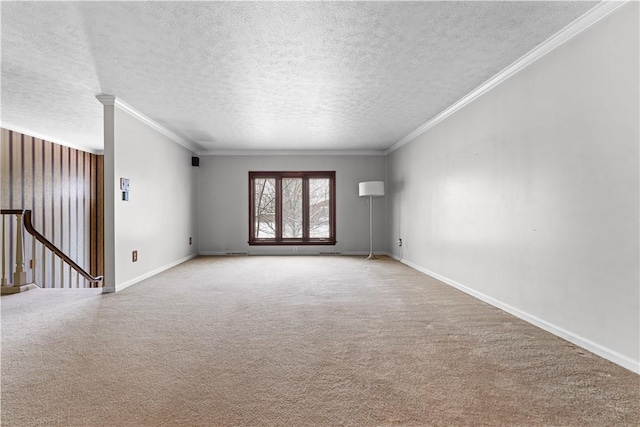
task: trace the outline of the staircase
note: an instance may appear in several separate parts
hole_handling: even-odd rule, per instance
[[[1,210],[2,246],[2,270],[0,291],[2,295],[19,293],[36,287],[45,288],[86,288],[103,287],[103,276],[93,277],[33,227],[31,210]]]

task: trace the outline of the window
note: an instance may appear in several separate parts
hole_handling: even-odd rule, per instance
[[[335,172],[249,172],[249,221],[249,245],[303,245],[307,244],[318,245],[332,245],[336,244],[335,229]]]

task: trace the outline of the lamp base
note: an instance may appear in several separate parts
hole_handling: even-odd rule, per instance
[[[370,253],[368,257],[367,256],[366,260],[374,260],[379,259],[372,253]]]

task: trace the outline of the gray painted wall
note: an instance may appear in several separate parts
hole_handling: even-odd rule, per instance
[[[340,156],[323,155],[245,156],[228,155],[216,156],[211,155],[200,157],[199,178],[200,182],[198,216],[199,220],[199,249],[201,254],[220,254],[228,252],[248,252],[252,254],[302,254],[324,252],[369,253],[369,211],[368,198],[359,198],[358,193],[358,182],[385,179],[385,156],[354,155]],[[333,246],[298,246],[296,253],[291,246],[248,246],[248,171],[309,171],[313,170],[336,170],[336,226],[337,244]],[[374,250],[385,251],[384,227],[386,207],[386,197],[374,198]]]
[[[113,183],[105,186],[105,199],[111,193],[113,206],[113,219],[105,219],[105,233],[113,233],[113,250],[109,253],[109,245],[105,245],[105,265],[107,269],[105,276],[112,278],[105,283],[106,292],[121,289],[197,254],[197,244],[189,245],[189,237],[196,238],[197,226],[196,218],[197,172],[191,165],[192,153],[116,106],[113,129],[113,165],[106,164],[112,156],[105,156],[105,170],[112,169],[111,173],[105,173],[105,179],[112,175]],[[123,201],[118,181],[123,177],[131,180],[130,201]],[[132,263],[132,250],[138,250],[138,262]],[[109,216],[108,205],[104,217]]]
[[[623,7],[509,79],[403,147],[388,156],[388,203],[387,248],[406,262],[438,276],[638,372],[640,340],[639,277],[639,56],[638,3],[634,2]],[[398,237],[403,237],[403,249],[394,245]]]

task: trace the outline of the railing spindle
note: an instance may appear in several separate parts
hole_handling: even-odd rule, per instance
[[[41,279],[42,287],[43,289],[46,285],[45,276],[46,278],[46,249],[44,245],[42,245],[42,258],[41,265],[42,263],[41,275]]]
[[[56,258],[55,254],[52,254],[51,258],[52,260],[52,271],[51,275],[52,281],[52,288],[56,288],[57,287],[56,284]]]
[[[31,237],[31,241],[32,257],[30,266],[31,272],[31,279],[32,277],[31,283],[37,283],[36,270],[37,272],[36,265],[37,267],[36,256],[36,242],[35,238]]]

